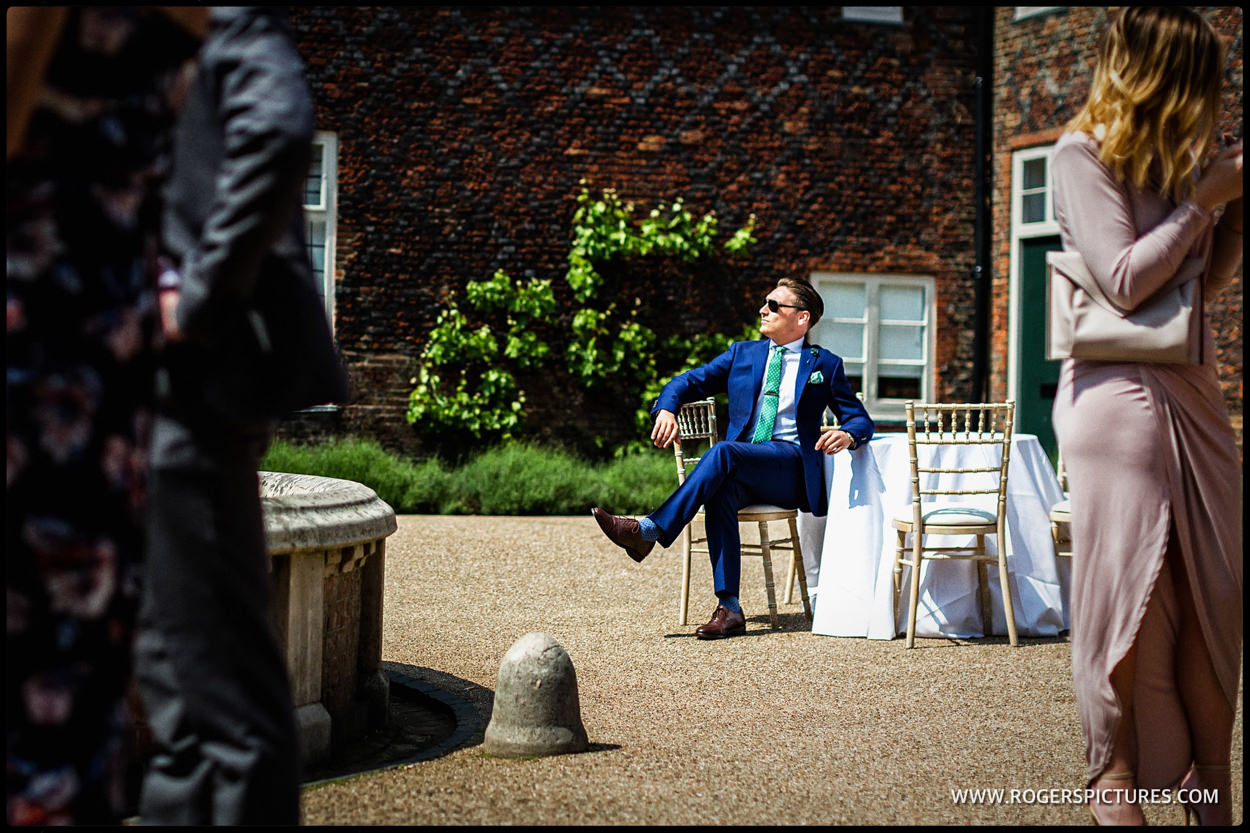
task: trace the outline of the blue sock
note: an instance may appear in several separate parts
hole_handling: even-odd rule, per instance
[[[727,595],[718,597],[718,604],[725,607],[732,612],[740,612],[741,608],[739,602],[738,597],[733,595]]]
[[[651,519],[647,517],[639,518],[641,536],[645,541],[652,542],[658,540],[660,529]]]

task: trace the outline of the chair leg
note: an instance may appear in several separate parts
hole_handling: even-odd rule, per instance
[[[777,609],[770,551],[770,543],[768,533],[768,523],[759,521],[760,542],[764,573],[765,585],[769,608],[770,622],[772,630],[779,629],[779,622],[777,614]]]
[[[796,560],[799,556],[798,543],[797,536],[794,531],[795,526],[794,521],[790,521],[792,539],[791,542],[791,553],[787,570],[786,588],[784,602],[790,605],[793,601],[793,589],[797,573]]]
[[[901,581],[904,551],[905,551],[906,533],[902,530],[897,530],[896,535],[896,552],[893,570],[893,579],[896,602],[901,589]]]
[[[792,545],[791,570],[796,573],[799,582],[802,601],[805,613],[810,621],[812,617],[812,610],[809,595],[800,541],[797,528],[797,523],[795,519],[791,519],[789,523]],[[794,576],[791,576],[787,586],[788,590],[792,587]]]
[[[977,557],[985,557],[985,539],[983,535],[975,535],[975,545],[971,548],[971,554],[973,558],[979,560],[972,560],[976,585],[976,595],[978,606],[978,612],[982,627],[982,636],[987,637],[992,636],[992,613],[988,591],[988,575],[986,563]]]
[[[684,626],[688,623],[689,589],[690,591],[692,535],[689,524],[682,533],[682,571],[681,594],[679,602],[679,624]]]
[[[987,637],[992,636],[992,609],[988,586],[988,563],[984,561],[975,561],[974,565],[977,572],[977,589],[983,635]]]
[[[1010,645],[1014,647],[1019,645],[1016,623],[1014,617],[1014,604],[1012,600],[1010,589],[1010,579],[1007,566],[1006,545],[1007,541],[1004,526],[1000,515],[999,529],[996,542],[998,546],[998,569],[1004,610]]]
[[[901,595],[901,582],[906,533],[899,529],[896,534],[896,553],[893,568],[893,589],[892,624],[897,635],[897,625],[900,599]]]
[[[906,648],[914,647],[917,612],[923,547],[922,543],[923,533],[917,529],[913,531],[913,556],[911,566],[910,598],[909,603],[907,639]]]

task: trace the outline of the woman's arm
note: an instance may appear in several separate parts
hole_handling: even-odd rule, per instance
[[[1064,142],[1056,152],[1052,162],[1056,213],[1061,226],[1084,258],[1088,268],[1112,302],[1127,310],[1135,309],[1174,276],[1198,239],[1209,227],[1211,215],[1194,201],[1188,199],[1151,230],[1139,237],[1134,220],[1128,190],[1098,158],[1096,146],[1090,140],[1078,139]]]

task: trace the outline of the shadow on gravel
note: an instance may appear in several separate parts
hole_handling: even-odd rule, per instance
[[[811,620],[800,611],[796,613],[778,612],[778,630],[772,630],[770,618],[766,608],[763,614],[748,615],[746,619],[748,626],[746,633],[732,638],[757,637],[784,632],[811,631]],[[692,611],[688,631],[663,634],[664,639],[696,639],[695,628],[703,623],[694,621],[696,617]]]
[[[332,759],[306,769],[301,780],[305,786],[388,768],[433,759],[482,742],[493,699],[492,691],[476,684],[433,669],[383,661],[382,667],[390,681],[390,720],[387,727],[367,730],[347,750],[337,750]]]

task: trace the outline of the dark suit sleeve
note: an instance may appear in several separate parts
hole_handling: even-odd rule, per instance
[[[234,33],[202,57],[202,83],[219,84],[218,115],[225,138],[224,158],[216,176],[212,206],[196,247],[184,258],[182,295],[178,310],[179,325],[189,339],[211,343],[224,324],[225,316],[250,302],[260,264],[292,222],[300,208],[310,156],[314,124],[313,105],[297,51],[281,31],[263,26],[253,26]]]
[[[838,419],[840,427],[854,438],[857,446],[871,439],[876,426],[860,400],[856,397],[845,373],[844,364],[840,358],[831,353],[833,369],[828,375],[829,396],[832,408]]]
[[[676,413],[683,404],[727,391],[729,374],[733,361],[733,355],[738,346],[735,342],[729,349],[707,364],[678,375],[665,386],[650,412],[653,418],[661,409]]]

